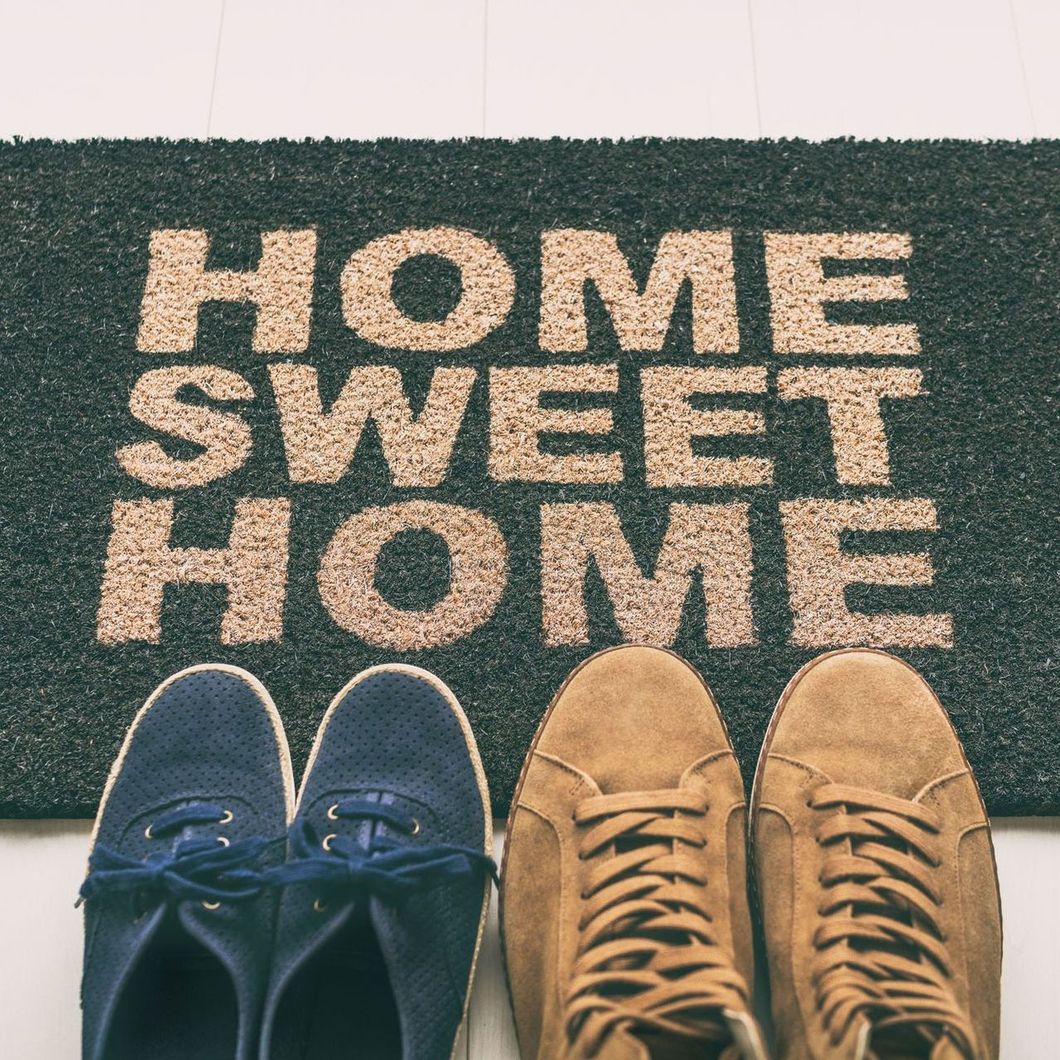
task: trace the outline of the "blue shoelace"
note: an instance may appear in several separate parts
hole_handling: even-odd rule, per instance
[[[286,863],[268,871],[269,883],[282,887],[294,884],[315,883],[323,889],[339,889],[395,902],[434,886],[487,873],[496,881],[497,875],[495,862],[480,850],[449,844],[410,845],[392,837],[374,836],[366,843],[347,837],[332,834],[321,839],[306,819],[299,819],[292,826],[290,833],[290,855]],[[374,801],[352,798],[339,801],[329,809],[329,816],[335,820],[377,822],[406,837],[415,835],[420,827],[413,817]]]
[[[299,819],[290,827],[290,858],[283,864],[264,871],[259,864],[267,849],[283,841],[252,838],[229,843],[221,837],[200,837],[181,840],[174,848],[155,852],[138,861],[98,843],[89,860],[89,872],[81,888],[79,902],[120,895],[230,903],[255,899],[267,888],[313,882],[325,889],[343,889],[395,902],[424,889],[485,872],[497,881],[496,862],[479,850],[450,844],[407,845],[391,837],[374,836],[366,845],[348,837],[328,836],[321,840],[307,820]],[[346,798],[330,808],[334,820],[376,821],[404,836],[416,835],[419,826],[413,817],[373,801]],[[147,830],[150,839],[164,839],[189,826],[224,823],[226,811],[213,803],[192,803],[159,816]]]
[[[266,874],[260,867],[260,860],[267,849],[282,841],[253,838],[230,842],[222,837],[197,837],[181,840],[174,848],[151,853],[138,861],[98,843],[89,859],[89,872],[80,890],[79,902],[109,896],[123,895],[209,902],[238,902],[256,898],[266,885]],[[147,829],[148,839],[165,839],[190,826],[222,823],[231,818],[223,808],[215,804],[195,802],[161,815]]]

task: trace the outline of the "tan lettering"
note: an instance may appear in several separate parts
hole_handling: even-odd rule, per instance
[[[174,515],[174,500],[114,501],[112,513],[112,531],[108,546],[97,625],[97,638],[108,645],[132,641],[160,642],[163,594],[166,586],[199,583],[226,584],[228,591],[228,605],[221,622],[220,639],[223,644],[281,640],[288,560],[289,502],[284,498],[266,499],[238,499],[227,549],[174,548],[169,545]]]
[[[151,232],[149,268],[142,304],[137,349],[143,352],[190,352],[195,348],[200,306],[209,301],[252,302],[258,309],[251,345],[255,352],[301,352],[308,348],[317,237],[314,230],[280,230],[262,233],[262,252],[257,270],[243,272],[221,269],[206,270],[210,239],[205,231],[194,229],[161,229]]]
[[[705,456],[694,452],[692,441],[698,437],[734,435],[761,435],[765,433],[765,416],[759,411],[732,409],[700,410],[693,408],[689,400],[694,394],[765,393],[767,389],[766,368],[758,366],[731,368],[667,367],[642,369],[641,384],[644,421],[647,484],[651,487],[709,487],[762,485],[772,482],[773,466],[770,458],[749,456],[733,457]]]
[[[711,505],[671,504],[667,530],[652,574],[643,574],[623,532],[615,507],[608,503],[543,504],[541,511],[542,604],[544,639],[548,646],[589,644],[589,619],[585,602],[585,583],[591,559],[605,584],[621,634],[626,640],[668,645],[675,641],[695,571],[701,571],[706,609],[705,641],[712,647],[731,647],[755,644],[751,597],[752,561],[747,504]]]
[[[178,394],[183,387],[195,387],[213,401],[249,400],[254,397],[253,388],[240,374],[215,366],[201,365],[154,369],[143,373],[131,392],[129,406],[132,415],[147,426],[164,434],[200,445],[206,451],[190,460],[170,456],[158,441],[146,441],[120,447],[115,455],[126,474],[156,488],[173,489],[200,486],[228,475],[243,465],[250,454],[252,443],[250,428],[241,416],[179,401]]]
[[[882,325],[841,325],[828,322],[825,307],[828,302],[864,302],[908,299],[904,276],[866,274],[826,277],[821,259],[863,259],[898,260],[910,257],[912,247],[909,235],[897,233],[830,233],[814,234],[766,232],[764,236],[768,282],[772,304],[773,351],[782,355],[799,353],[908,355],[920,352],[919,334],[914,324]]]
[[[931,500],[878,498],[847,501],[808,499],[780,502],[786,543],[788,586],[793,616],[792,644],[808,648],[859,644],[906,647],[951,647],[953,643],[953,620],[950,614],[861,613],[848,610],[844,591],[851,584],[888,585],[931,585],[934,572],[929,554],[853,554],[840,550],[840,536],[843,531],[937,530],[937,514]]]
[[[539,346],[551,352],[588,350],[588,333],[584,292],[586,281],[592,281],[609,313],[622,350],[658,351],[663,348],[679,291],[686,281],[691,281],[693,350],[697,353],[736,353],[739,343],[731,233],[727,231],[668,232],[662,238],[642,294],[614,233],[567,228],[542,233],[542,280]]]
[[[922,393],[922,373],[916,369],[890,368],[834,368],[809,367],[785,369],[778,374],[778,393],[786,400],[814,398],[825,401],[829,418],[838,482],[851,485],[889,485],[891,480],[886,432],[881,413],[881,400],[913,397]]]
[[[505,258],[490,242],[470,232],[448,226],[407,230],[375,239],[350,257],[341,276],[342,309],[346,324],[367,341],[383,347],[419,351],[451,351],[465,349],[482,340],[504,322],[515,298],[515,275]],[[393,276],[405,261],[424,254],[447,258],[461,270],[462,289],[459,302],[442,321],[419,321],[407,317],[392,299]]]
[[[623,476],[622,458],[618,452],[553,454],[541,451],[540,436],[547,433],[607,435],[613,430],[613,414],[610,408],[562,409],[541,407],[542,393],[569,392],[616,393],[618,389],[618,368],[612,364],[598,365],[549,365],[538,367],[490,368],[490,414],[491,418],[489,468],[492,478],[502,481],[589,483],[619,482]]]
[[[411,501],[399,504],[365,509],[344,521],[325,550],[317,576],[322,602],[336,623],[371,646],[407,652],[448,644],[472,633],[492,616],[507,583],[507,550],[505,540],[495,523],[481,512],[454,505],[423,501]],[[375,587],[376,564],[383,546],[398,534],[409,529],[425,529],[443,537],[451,557],[451,580],[447,594],[430,609],[422,611],[401,610],[388,603]]]
[[[478,371],[468,367],[440,367],[434,370],[426,403],[418,416],[414,416],[398,368],[387,366],[354,367],[330,410],[324,413],[319,390],[317,369],[307,365],[274,363],[268,367],[277,405],[291,482],[336,483],[345,474],[354,456],[366,424],[370,419],[376,426],[394,484],[400,487],[437,486],[444,478]]]

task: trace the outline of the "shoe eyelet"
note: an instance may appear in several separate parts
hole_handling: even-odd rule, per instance
[[[323,850],[330,853],[332,848],[331,846],[332,842],[337,838],[337,834],[331,833],[324,837],[321,844]]]
[[[409,836],[415,836],[419,834],[421,830],[421,824],[417,818],[412,818],[411,826],[408,832]]]
[[[313,900],[313,910],[318,913],[324,913],[328,908],[328,904],[322,901],[319,897]]]
[[[227,837],[223,836],[217,836],[216,838],[219,844],[225,847],[230,846],[230,841]]]
[[[144,831],[144,837],[149,840],[153,840],[155,837],[152,832],[152,826],[149,824]]]
[[[221,825],[226,825],[230,823],[234,820],[234,815],[232,811],[228,809],[226,809],[223,816],[217,823]]]
[[[221,904],[220,902],[214,902],[205,900],[201,902],[203,908],[209,911],[215,911],[220,908]]]
[[[334,821],[338,820],[338,812],[339,804],[334,802],[328,809],[326,815],[329,820]]]

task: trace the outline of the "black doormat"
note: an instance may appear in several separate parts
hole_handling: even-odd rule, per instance
[[[535,725],[564,674],[590,651],[626,638],[670,644],[696,662],[715,689],[745,769],[750,772],[774,701],[792,672],[821,649],[860,642],[889,647],[924,671],[948,706],[994,813],[1055,812],[1060,806],[1056,609],[1059,144],[1055,143],[483,142],[343,143],[28,142],[0,145],[3,409],[0,813],[11,815],[90,815],[127,722],[158,680],[189,663],[216,660],[244,665],[267,683],[284,713],[298,764],[331,695],[359,668],[395,657],[430,668],[451,684],[475,724],[498,810],[504,810]]]

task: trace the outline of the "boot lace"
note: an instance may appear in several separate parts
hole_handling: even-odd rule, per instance
[[[124,895],[143,900],[197,900],[210,904],[246,901],[257,897],[265,886],[259,860],[276,841],[252,838],[231,842],[223,836],[184,838],[171,848],[152,852],[142,859],[130,857],[98,843],[89,858],[89,871],[82,885],[78,902]],[[209,824],[225,824],[233,818],[230,812],[212,803],[194,802],[161,815],[146,828],[147,839],[167,839],[187,828]]]
[[[451,881],[486,873],[496,879],[495,862],[479,850],[448,844],[411,845],[406,840],[419,832],[420,827],[415,818],[392,807],[368,800],[351,798],[342,800],[329,807],[329,819],[382,823],[397,835],[373,835],[366,843],[357,838],[330,834],[321,838],[307,820],[300,818],[292,826],[290,833],[290,852],[287,862],[268,873],[270,884],[282,887],[312,882],[325,890],[350,892],[360,895],[371,895],[390,902],[398,902],[417,892]]]
[[[573,816],[578,825],[589,826],[581,841],[579,855],[583,861],[606,854],[590,871],[583,893],[578,954],[566,1003],[566,1033],[590,1056],[601,1050],[608,1037],[621,1027],[633,1033],[656,1033],[673,1038],[722,1044],[731,1038],[720,1015],[723,1010],[747,1011],[750,994],[728,951],[718,943],[712,917],[704,905],[707,880],[696,853],[707,844],[700,824],[708,809],[704,795],[690,790],[676,789],[592,796],[579,803]]]
[[[866,1017],[873,1027],[873,1043],[894,1039],[926,1052],[945,1035],[970,1059],[977,1055],[973,1028],[958,1004],[951,987],[952,969],[936,914],[942,903],[935,872],[940,864],[938,816],[921,805],[878,792],[827,783],[816,790],[809,804],[815,809],[833,811],[818,828],[817,841],[831,851],[819,877],[824,891],[814,943],[818,951],[813,976],[818,1005],[835,1046],[858,1017]]]

